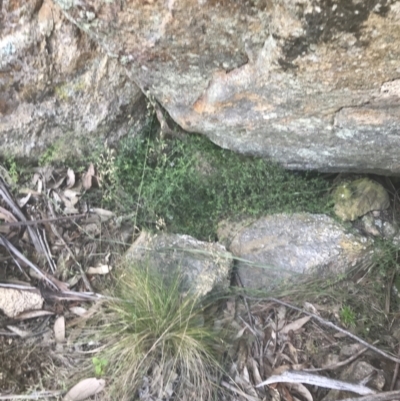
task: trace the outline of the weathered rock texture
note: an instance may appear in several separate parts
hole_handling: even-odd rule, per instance
[[[184,292],[191,291],[201,296],[205,295],[214,289],[224,290],[228,288],[230,283],[230,275],[233,262],[232,255],[228,253],[223,245],[215,243],[210,243],[199,241],[192,237],[186,235],[166,234],[152,235],[143,231],[138,239],[131,246],[126,253],[126,257],[130,262],[143,264],[147,268],[151,268],[155,269],[167,279],[173,277],[177,273],[182,274],[183,280],[181,291]]]
[[[219,239],[226,245],[228,250],[237,258],[237,272],[244,286],[257,289],[268,289],[279,283],[283,277],[292,277],[296,274],[313,273],[325,274],[326,273],[337,274],[345,272],[348,268],[368,258],[367,250],[370,243],[366,238],[347,233],[341,225],[328,216],[302,213],[292,215],[280,214],[266,216],[255,221],[245,221],[232,224],[225,222],[221,223],[218,232]]]
[[[51,145],[56,151],[54,157],[65,158],[69,153],[77,157],[79,150],[92,147],[97,139],[113,141],[130,131],[134,132],[142,126],[145,114],[145,103],[140,90],[126,75],[123,66],[115,59],[110,58],[97,43],[64,17],[59,7],[48,0],[7,0],[0,3],[0,155],[35,156]]]
[[[400,131],[400,2],[392,0],[253,0],[245,1],[227,0],[111,1],[103,2],[91,0],[54,0],[62,7],[69,19],[84,30],[111,55],[125,65],[131,78],[144,90],[153,94],[184,129],[205,134],[218,144],[237,151],[276,159],[289,168],[390,173],[400,173]]]

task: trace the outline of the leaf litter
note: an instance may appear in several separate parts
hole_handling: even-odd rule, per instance
[[[83,400],[92,396],[101,397],[101,392],[107,389],[106,379],[89,377],[93,372],[81,368],[89,355],[97,352],[103,345],[99,343],[80,343],[80,334],[90,316],[96,313],[103,297],[100,293],[111,284],[112,266],[126,247],[115,239],[121,234],[118,218],[113,212],[87,203],[84,195],[100,182],[92,163],[87,170],[82,175],[70,169],[39,168],[34,174],[30,186],[19,191],[20,197],[13,197],[6,182],[0,176],[0,308],[4,314],[0,316],[0,399],[15,399],[19,395],[44,399]],[[383,400],[400,397],[399,391],[375,393],[400,387],[397,373],[380,388],[373,388],[371,380],[360,383],[340,379],[338,372],[361,358],[376,364],[377,349],[346,330],[340,328],[336,313],[330,314],[324,306],[307,300],[301,309],[275,299],[259,299],[238,297],[227,300],[222,311],[213,318],[217,333],[223,326],[229,326],[232,332],[231,347],[226,350],[226,369],[219,384],[221,389],[220,399],[235,401],[249,400],[310,401],[329,400],[329,388],[353,393],[353,399],[368,400],[371,393]],[[174,384],[179,378],[179,372],[171,371],[172,380],[165,387],[160,381],[161,376],[155,367],[152,375],[143,377],[143,385],[136,395],[142,400],[174,400]],[[374,369],[382,371],[382,366],[398,372],[398,358],[382,351],[379,360],[389,359],[392,364],[385,365],[380,362]],[[336,321],[336,324],[324,325],[322,315]],[[340,351],[349,345],[351,355],[343,356]],[[68,383],[70,391],[60,390],[60,382]],[[137,234],[132,223],[128,237]],[[13,295],[7,306],[8,293]],[[338,332],[342,334],[342,339],[335,336]]]

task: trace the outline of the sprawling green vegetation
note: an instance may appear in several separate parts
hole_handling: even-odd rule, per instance
[[[301,174],[288,171],[271,162],[261,159],[239,155],[231,151],[219,148],[203,136],[188,134],[185,139],[159,139],[150,125],[144,135],[123,140],[115,156],[103,155],[102,161],[107,167],[106,182],[108,207],[125,214],[133,213],[136,224],[143,226],[165,225],[169,231],[189,234],[204,240],[215,239],[216,225],[221,219],[244,216],[257,216],[268,213],[305,211],[310,212],[327,212],[329,208],[327,198],[328,182],[316,174],[307,173]]]

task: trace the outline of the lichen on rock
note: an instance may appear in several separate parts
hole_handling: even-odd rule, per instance
[[[371,211],[376,210],[385,210],[390,206],[390,202],[388,194],[383,186],[376,182],[367,178],[363,178],[348,182],[343,183],[336,188],[333,194],[335,204],[334,211],[337,216],[344,221],[353,221]]]

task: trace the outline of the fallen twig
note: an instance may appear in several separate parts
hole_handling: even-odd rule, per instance
[[[390,390],[393,391],[397,380],[399,369],[399,363],[397,362],[395,366],[395,368],[393,374],[391,383]],[[398,354],[400,357],[400,344],[398,347]]]
[[[310,316],[319,322],[324,325],[332,328],[352,338],[366,347],[370,349],[384,357],[396,363],[400,363],[400,358],[389,354],[370,344],[348,331],[312,313],[283,301],[273,298],[264,298],[262,299],[254,297],[247,297],[247,299],[260,301],[261,300],[272,301],[307,315]]]
[[[29,220],[17,222],[2,222],[2,225],[14,227],[15,226],[23,226],[38,225],[38,224],[54,222],[66,220],[72,220],[85,217],[89,215],[87,213],[83,213],[81,214],[72,215],[66,216],[62,216],[58,217],[50,218],[35,220]]]
[[[4,236],[0,235],[0,245],[2,245],[5,247],[14,254],[17,258],[21,260],[34,270],[34,271],[54,288],[59,289],[59,286],[55,283],[59,281],[49,275],[44,273],[34,264],[19,251],[11,242],[7,240]]]

